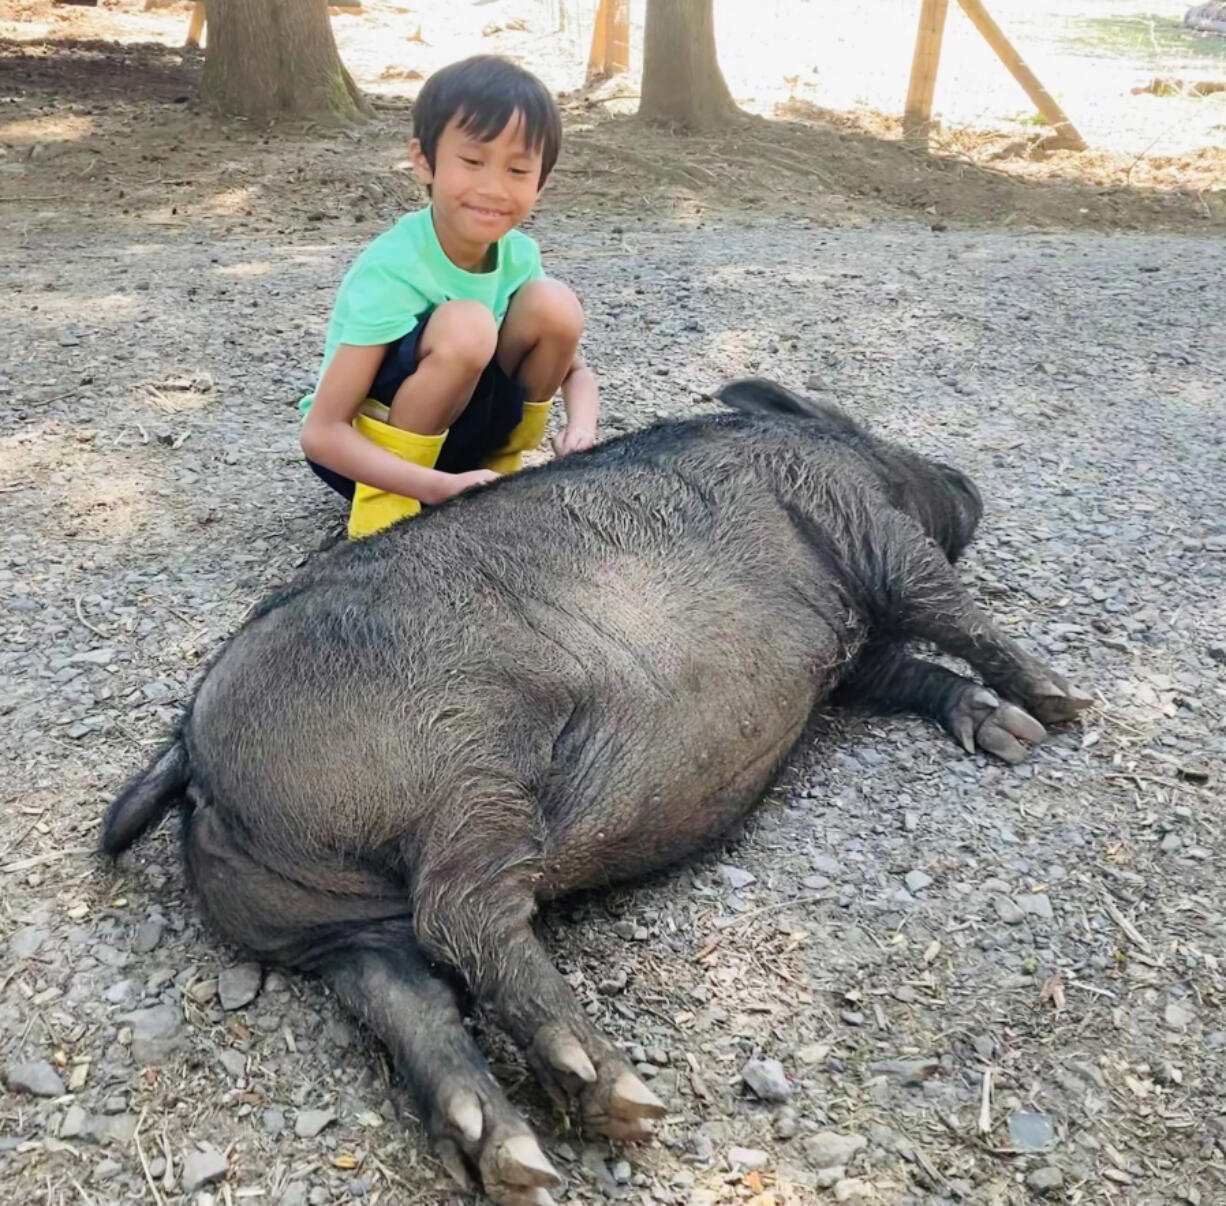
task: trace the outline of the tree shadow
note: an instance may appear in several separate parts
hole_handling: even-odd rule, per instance
[[[782,107],[778,119],[749,117],[719,132],[685,135],[599,112],[598,104],[577,102],[586,119],[568,135],[558,191],[595,200],[671,195],[679,207],[708,213],[830,218],[848,210],[883,215],[890,210],[910,213],[939,227],[948,222],[990,223],[995,225],[1217,233],[1226,227],[1226,148],[1208,148],[1180,157],[1127,156],[1091,150],[1083,153],[1044,151],[1040,131],[1032,142],[993,133],[957,130],[935,135],[930,151],[904,144],[899,120],[870,111],[838,112],[796,100]]]
[[[59,38],[42,41],[34,41],[0,38],[0,71],[7,90],[52,95],[61,100],[81,102],[134,101],[144,100],[182,103],[195,97],[203,56],[199,51],[170,47],[160,43],[122,43],[108,40]]]

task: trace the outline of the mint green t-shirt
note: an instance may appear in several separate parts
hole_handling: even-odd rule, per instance
[[[359,255],[342,280],[325,336],[325,349],[318,375],[320,379],[340,344],[363,346],[392,343],[414,328],[423,313],[449,300],[472,300],[487,307],[501,326],[513,295],[525,283],[543,276],[539,247],[532,238],[518,230],[512,230],[495,244],[495,264],[488,272],[472,273],[458,267],[445,254],[434,229],[431,206],[402,217],[392,228],[373,240]],[[298,407],[304,415],[313,399],[313,392],[301,400]]]

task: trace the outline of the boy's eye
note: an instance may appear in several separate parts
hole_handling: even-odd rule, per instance
[[[461,156],[462,161],[467,164],[473,166],[480,166],[480,160],[471,157]]]
[[[513,175],[521,177],[529,175],[529,170],[522,168],[511,168],[510,170]]]

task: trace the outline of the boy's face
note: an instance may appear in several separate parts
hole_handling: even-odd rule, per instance
[[[541,149],[531,150],[524,141],[522,119],[517,113],[494,139],[482,143],[461,127],[458,116],[448,123],[437,142],[432,170],[416,138],[409,146],[417,180],[432,187],[432,201],[440,228],[465,248],[485,247],[497,241],[529,216],[539,194],[542,157]]]

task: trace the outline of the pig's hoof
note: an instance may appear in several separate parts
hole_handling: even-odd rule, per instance
[[[472,1089],[458,1088],[438,1102],[438,1115],[434,1121],[435,1149],[443,1166],[464,1192],[472,1192],[479,1187],[499,1206],[552,1206],[553,1200],[548,1190],[563,1182],[525,1125],[508,1103],[485,1101]]]
[[[666,1114],[666,1108],[618,1055],[593,1043],[592,1056],[566,1023],[555,1022],[542,1027],[537,1033],[528,1052],[529,1059],[546,1089],[558,1101],[576,1097],[580,1101],[585,1123],[606,1136],[620,1141],[642,1141],[653,1137],[653,1120]]]
[[[624,1065],[619,1069],[615,1060],[602,1066],[599,1080],[582,1094],[582,1104],[586,1123],[599,1132],[614,1140],[625,1142],[647,1141],[654,1136],[654,1121],[667,1113],[666,1107],[637,1076]]]
[[[1030,709],[1041,722],[1048,725],[1071,721],[1081,712],[1093,705],[1093,700],[1080,694],[1067,683],[1053,675],[1034,684],[1028,692],[1026,701]]]
[[[993,691],[973,684],[960,692],[950,720],[950,729],[969,754],[980,748],[1010,763],[1021,762],[1026,756],[1026,749],[1020,742],[1035,744],[1047,736],[1044,727],[1020,707],[1001,701]]]

